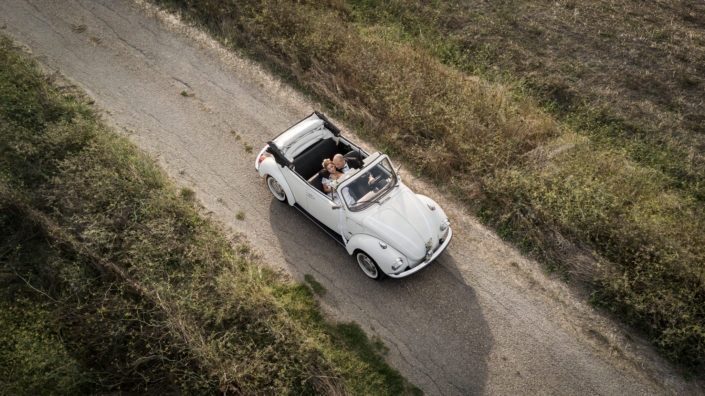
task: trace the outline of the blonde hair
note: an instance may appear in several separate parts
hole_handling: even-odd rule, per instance
[[[333,164],[335,166],[333,163],[334,162],[330,159],[324,159],[323,163],[322,164],[324,170],[327,170],[327,166],[330,164]]]

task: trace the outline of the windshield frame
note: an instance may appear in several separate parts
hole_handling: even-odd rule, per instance
[[[380,153],[379,157],[369,164],[366,165],[359,169],[353,170],[355,174],[352,174],[350,179],[346,179],[340,186],[339,190],[340,200],[347,209],[352,212],[360,212],[370,207],[375,203],[379,203],[381,199],[391,191],[399,184],[399,180],[390,158],[386,155]],[[357,204],[350,205],[343,196],[343,190],[349,187],[366,175],[376,167],[386,161],[389,168],[388,170],[392,179],[386,186],[385,188],[378,191],[376,195],[372,196],[369,200],[358,206]],[[386,168],[388,166],[382,165]]]

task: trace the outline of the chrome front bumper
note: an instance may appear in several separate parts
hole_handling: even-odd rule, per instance
[[[442,245],[438,247],[431,257],[419,264],[413,268],[403,272],[396,274],[386,274],[392,278],[402,278],[413,274],[419,271],[424,268],[436,259],[446,248],[450,242],[453,235],[452,228],[449,227],[446,238],[442,244]]]

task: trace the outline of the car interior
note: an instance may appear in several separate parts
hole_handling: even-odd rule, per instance
[[[340,153],[347,157],[354,156],[362,160],[368,156],[365,152],[341,140],[335,141],[338,139],[332,138],[327,138],[316,143],[305,150],[294,159],[293,165],[296,172],[313,186],[323,192],[321,179],[322,163],[324,159],[328,158],[332,159],[335,154]]]

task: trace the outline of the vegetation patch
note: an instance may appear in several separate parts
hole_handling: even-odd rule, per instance
[[[58,89],[5,37],[0,38],[0,236],[0,394],[56,393],[65,394],[123,393],[196,394],[395,394],[416,392],[415,388],[377,357],[371,356],[339,336],[335,325],[324,322],[307,286],[282,283],[277,275],[262,265],[243,239],[228,240],[193,208],[193,191],[172,187],[151,160],[99,122],[81,94],[72,88]]]
[[[307,273],[304,277],[305,281],[309,284],[314,293],[319,296],[324,296],[327,291],[325,287],[317,281],[316,280],[314,276]]]
[[[610,309],[641,328],[668,357],[693,369],[705,364],[705,215],[703,196],[705,164],[702,134],[705,61],[701,8],[690,3],[603,6],[595,2],[492,2],[468,5],[450,2],[393,1],[389,2],[327,1],[289,2],[272,0],[158,1],[210,30],[220,40],[262,62],[321,101],[389,153],[407,160],[413,171],[430,177],[465,201],[487,223],[496,227],[500,235],[545,262],[549,269],[586,283],[593,291],[592,301]]]

